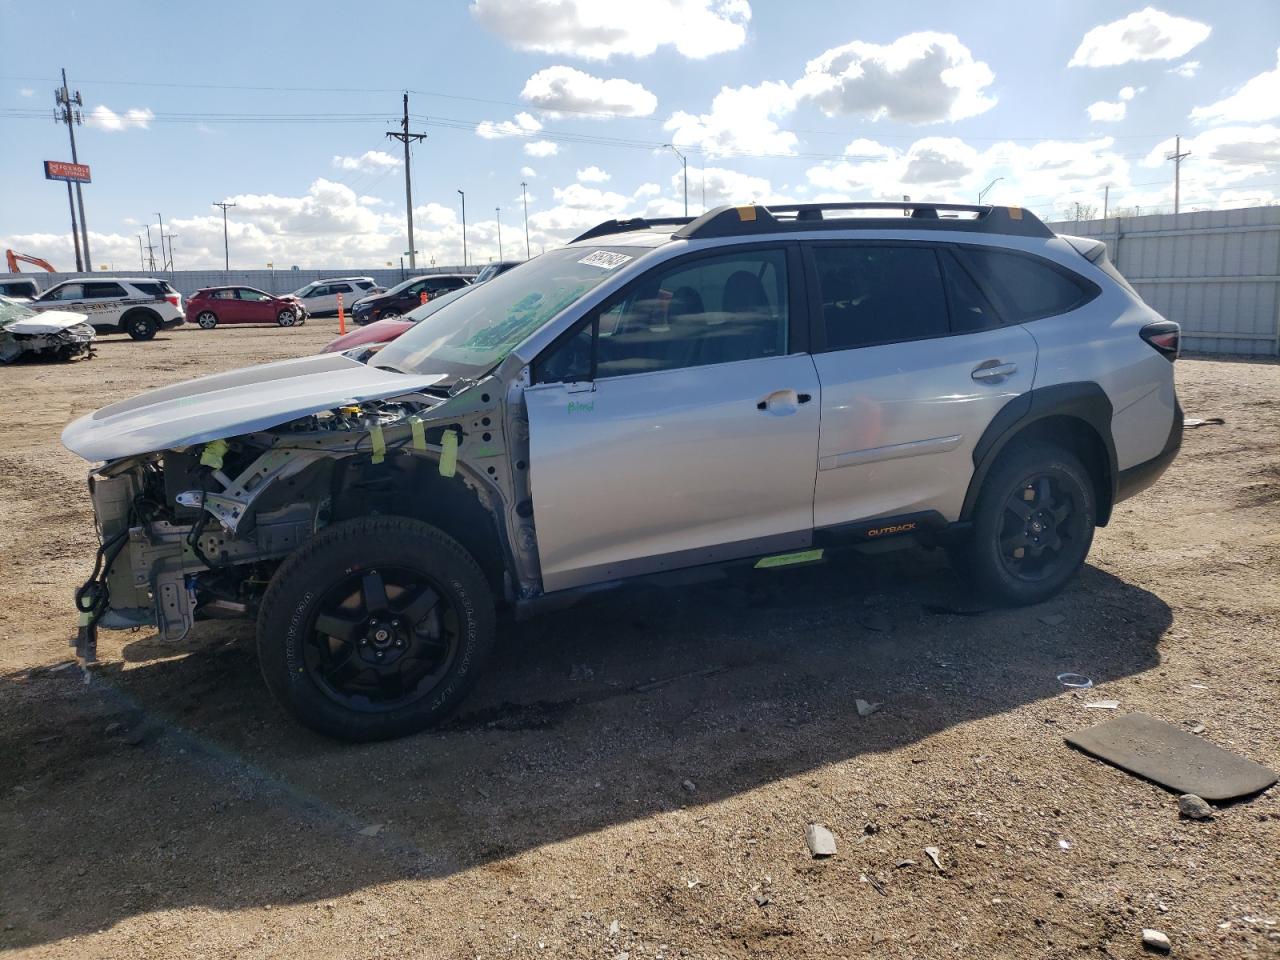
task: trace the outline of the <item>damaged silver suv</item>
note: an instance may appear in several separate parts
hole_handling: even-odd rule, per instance
[[[369,740],[408,734],[444,717],[464,699],[493,643],[499,605],[523,614],[611,582],[720,563],[769,567],[817,561],[837,547],[894,541],[945,547],[984,591],[1006,604],[1037,603],[1060,589],[1079,567],[1115,503],[1153,483],[1177,453],[1183,424],[1173,385],[1180,330],[1147,307],[1108,262],[1101,242],[1056,236],[1026,210],[983,205],[847,204],[721,207],[695,219],[611,221],[447,303],[363,364],[352,354],[323,354],[196,379],[110,405],[69,425],[63,443],[95,464],[89,480],[101,544],[94,573],[78,592],[80,655],[93,658],[97,628],[156,627],[163,638],[179,640],[203,617],[256,616],[261,671],[278,700],[307,726],[339,738]]]

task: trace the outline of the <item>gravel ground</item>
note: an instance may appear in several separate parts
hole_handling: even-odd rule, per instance
[[[668,589],[634,587],[505,631],[487,677],[445,730],[390,743],[349,747],[310,735],[277,710],[258,677],[248,623],[203,623],[179,646],[142,633],[103,633],[100,664],[88,681],[65,663],[75,619],[69,595],[88,572],[94,543],[82,464],[57,443],[71,418],[139,390],[222,369],[313,351],[335,333],[332,320],[293,329],[177,330],[143,345],[113,336],[92,361],[0,369],[7,404],[0,432],[0,946],[23,957],[838,957],[1143,956],[1142,927],[1164,930],[1177,957],[1280,956],[1280,792],[1223,807],[1211,822],[1180,821],[1174,796],[1065,747],[1063,735],[1106,718],[1082,704],[1103,697],[1181,725],[1203,724],[1206,739],[1275,768],[1280,762],[1276,701],[1280,688],[1280,365],[1180,360],[1179,391],[1189,416],[1224,416],[1226,424],[1188,431],[1182,454],[1158,487],[1121,506],[1068,591],[1041,607],[965,615],[937,611],[970,603],[938,552],[912,550]],[[813,861],[803,839],[810,821],[833,830],[837,856]],[[1096,689],[1076,695],[1054,679],[1066,670],[1091,676]],[[863,718],[857,698],[884,705]]]

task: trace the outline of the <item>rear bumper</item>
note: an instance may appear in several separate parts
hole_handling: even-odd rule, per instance
[[[1118,503],[1143,491],[1155,483],[1177,456],[1182,442],[1184,425],[1184,414],[1180,404],[1175,401],[1175,409],[1174,420],[1164,447],[1156,457],[1126,469],[1119,471],[1114,502]]]
[[[182,325],[187,322],[184,316],[179,316],[162,321],[160,325],[161,329],[170,329]]]

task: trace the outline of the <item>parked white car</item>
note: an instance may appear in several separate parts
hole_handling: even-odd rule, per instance
[[[371,277],[346,277],[317,280],[294,291],[292,295],[300,299],[311,316],[337,312],[337,298],[340,293],[343,297],[344,309],[350,310],[356,300],[385,291]]]
[[[39,313],[14,300],[0,295],[0,364],[13,362],[24,356],[40,356],[69,360],[91,351],[94,331],[84,314],[65,311],[50,311]]]
[[[88,321],[98,333],[126,333],[135,340],[150,340],[160,330],[181,325],[185,320],[181,295],[166,281],[154,278],[125,278],[112,277],[96,279],[85,278],[63,281],[38,296],[29,306],[38,312],[69,310],[87,315]]]

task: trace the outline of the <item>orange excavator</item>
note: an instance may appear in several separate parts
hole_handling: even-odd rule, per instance
[[[17,273],[21,272],[18,265],[19,261],[29,264],[33,266],[42,268],[48,272],[53,273],[57,272],[51,264],[42,259],[18,253],[10,249],[6,250],[6,257],[8,268],[10,273]]]

